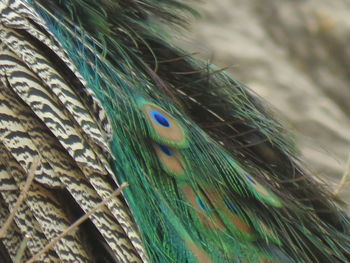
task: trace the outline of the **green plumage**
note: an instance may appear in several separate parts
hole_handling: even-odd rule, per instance
[[[35,9],[83,78],[83,88],[93,92],[106,112],[112,131],[103,139],[108,142],[111,155],[109,159],[116,180],[119,184],[126,182],[130,185],[124,192],[124,197],[139,230],[149,262],[157,263],[174,262],[184,263],[197,262],[348,262],[350,249],[349,219],[338,207],[330,194],[300,167],[291,137],[271,115],[260,100],[251,94],[245,86],[213,66],[197,61],[186,53],[171,44],[169,35],[177,33],[164,26],[170,24],[179,25],[187,15],[197,13],[179,0],[142,0],[138,1],[100,0],[28,0],[23,1]],[[54,52],[41,49],[42,54],[55,61]],[[70,79],[71,83],[82,80]]]

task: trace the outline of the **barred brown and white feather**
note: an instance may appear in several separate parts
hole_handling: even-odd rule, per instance
[[[108,142],[111,131],[108,119],[102,107],[59,44],[33,9],[23,1],[1,1],[0,28],[0,140],[1,150],[0,191],[2,196],[0,209],[2,223],[12,210],[35,159],[40,161],[38,167],[34,172],[34,181],[31,186],[26,199],[16,214],[14,222],[2,241],[13,261],[20,246],[15,242],[28,235],[27,247],[23,258],[27,259],[38,252],[51,240],[60,234],[79,217],[88,212],[103,200],[110,196],[118,186],[112,174],[108,161],[111,157]],[[64,237],[39,260],[43,262],[93,262],[105,257],[114,262],[147,262],[147,258],[136,226],[122,197],[118,197],[108,202],[107,206],[91,216],[91,221],[80,227],[92,227],[90,234],[70,233]],[[95,254],[90,251],[94,246],[103,250]]]
[[[45,54],[51,52],[57,56],[61,60],[55,61],[63,63],[66,69],[56,68],[63,71],[69,69],[74,76],[79,81],[75,83],[80,87],[75,87],[75,92],[79,92],[79,97],[83,99],[84,106],[89,108],[90,113],[95,119],[94,125],[98,125],[104,133],[104,137],[108,137],[112,131],[106,114],[100,103],[96,98],[94,94],[90,89],[86,87],[86,82],[76,69],[73,64],[65,53],[64,49],[60,45],[53,34],[48,29],[43,21],[30,6],[25,1],[11,0],[5,5],[1,12],[2,20],[3,25],[9,28],[24,30],[25,33],[31,36],[33,41],[39,40],[35,43],[41,45],[44,49]],[[72,100],[78,105],[82,102],[76,99],[76,95],[73,93],[67,93],[73,96]],[[29,56],[30,65],[34,66],[36,65]],[[45,72],[46,77],[50,77],[52,72]],[[38,57],[42,58],[43,56]]]
[[[5,237],[0,241],[0,246],[2,245],[3,249],[0,253],[1,254],[0,259],[1,260],[1,256],[5,256],[8,258],[1,261],[6,263],[10,260],[14,261],[19,250],[20,250],[21,242],[27,242],[28,235],[26,236],[16,224],[11,224],[7,232]],[[9,211],[7,202],[0,195],[0,225],[4,225],[10,211]],[[32,255],[29,250],[27,246],[22,254],[22,260],[29,260]],[[2,164],[0,168],[1,169],[0,173],[2,177],[5,168]],[[7,191],[1,190],[5,192]]]

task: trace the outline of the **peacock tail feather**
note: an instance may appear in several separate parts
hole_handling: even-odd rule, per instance
[[[28,260],[75,221],[106,199],[124,182],[130,186],[95,213],[74,232],[67,234],[40,258],[40,262],[177,262],[181,263],[268,262],[348,262],[350,258],[350,220],[339,207],[335,198],[301,166],[290,134],[272,115],[269,109],[241,83],[214,66],[200,62],[171,43],[171,35],[179,32],[166,26],[182,27],[187,16],[198,14],[181,0],[100,0],[1,0],[0,58],[0,221],[2,226],[15,205],[16,200],[31,172],[35,175],[27,197],[15,215],[14,222],[0,241],[0,262],[16,262],[22,239],[27,240],[20,262]]]

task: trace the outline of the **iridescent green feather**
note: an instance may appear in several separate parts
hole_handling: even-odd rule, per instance
[[[295,160],[293,146],[288,136],[282,134],[282,128],[261,105],[260,101],[249,93],[241,83],[209,66],[209,72],[201,71],[201,65],[169,44],[155,32],[160,22],[168,18],[174,22],[182,11],[172,7],[181,7],[190,10],[181,1],[167,0],[157,2],[152,0],[132,1],[104,0],[98,4],[91,0],[30,1],[46,21],[48,27],[60,42],[86,81],[88,86],[100,100],[110,119],[113,129],[110,146],[115,159],[111,161],[118,183],[128,182],[130,186],[124,193],[140,231],[151,262],[199,262],[201,253],[211,262],[263,262],[263,257],[279,262],[318,262],[347,262],[350,241],[348,219],[336,206],[327,194],[299,169]],[[313,201],[301,188],[305,185],[313,186],[313,193],[319,193],[320,202]],[[330,212],[331,216],[318,213],[321,202]],[[294,180],[293,173],[304,176],[305,180]],[[175,71],[187,71],[194,74],[175,75]],[[236,132],[239,139],[231,139],[228,134]],[[166,135],[175,125],[174,136]],[[163,155],[157,154],[154,145],[158,146]],[[251,140],[252,145],[244,145]]]

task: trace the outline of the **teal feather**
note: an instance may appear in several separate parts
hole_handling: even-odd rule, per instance
[[[328,192],[308,175],[299,165],[296,150],[289,134],[271,115],[260,100],[250,93],[244,85],[211,65],[205,65],[169,43],[162,24],[168,20],[176,26],[186,14],[197,14],[189,7],[179,0],[145,0],[135,1],[103,0],[98,2],[91,0],[28,0],[67,54],[86,83],[84,87],[95,94],[107,114],[112,130],[107,139],[112,157],[110,161],[117,184],[126,182],[130,185],[124,192],[124,197],[138,228],[150,262],[327,262],[349,262],[350,228],[349,219],[341,210]]]
[[[280,167],[273,169],[271,164],[281,158],[293,159],[293,152],[287,147],[291,144],[285,136],[274,136],[280,133],[280,127],[262,108],[259,102],[248,93],[241,84],[222,73],[214,73],[205,87],[201,78],[210,73],[201,72],[181,78],[172,73],[172,67],[185,72],[196,72],[198,67],[191,59],[184,58],[179,64],[158,65],[158,72],[148,74],[154,63],[150,64],[150,55],[161,61],[164,52],[174,53],[174,58],[183,56],[181,52],[166,44],[164,39],[157,39],[147,21],[136,17],[145,13],[142,4],[134,9],[130,8],[130,21],[112,18],[113,13],[118,14],[129,15],[129,9],[124,11],[121,3],[115,2],[119,9],[111,12],[99,10],[91,1],[62,1],[61,7],[67,8],[67,3],[75,5],[77,10],[81,8],[90,18],[83,21],[79,17],[73,18],[73,22],[81,24],[82,30],[73,29],[74,35],[55,21],[57,17],[50,17],[49,24],[57,27],[52,30],[65,48],[83,76],[103,104],[111,120],[113,128],[111,148],[115,157],[114,170],[119,182],[128,182],[131,186],[124,194],[140,229],[151,261],[158,262],[180,262],[191,261],[180,234],[183,230],[177,225],[171,225],[172,218],[166,213],[167,207],[171,207],[180,222],[185,222],[185,230],[196,244],[203,244],[213,262],[233,261],[235,257],[257,262],[262,254],[269,254],[267,245],[260,247],[258,239],[254,242],[244,241],[239,233],[230,227],[224,231],[209,228],[197,218],[191,204],[179,195],[179,185],[184,181],[190,184],[199,196],[210,186],[215,188],[222,198],[226,196],[233,200],[239,195],[241,208],[242,220],[252,227],[256,224],[254,214],[249,217],[243,211],[253,210],[254,206],[262,206],[269,216],[288,237],[281,237],[289,241],[311,238],[310,244],[320,239],[318,243],[331,246],[335,254],[342,254],[343,244],[347,239],[324,240],[318,236],[321,229],[326,233],[332,233],[334,227],[309,212],[319,208],[311,201],[299,208],[298,196],[304,193],[283,193],[275,181],[267,190],[257,191],[256,184],[260,185],[250,174],[254,174],[266,182],[276,177],[283,182],[291,172],[281,176],[282,171],[277,171]],[[149,144],[154,140],[170,147],[179,147],[168,140],[155,136],[150,124],[139,107],[139,100],[146,101],[162,109],[178,123],[180,127],[188,127],[183,133],[188,144],[179,150],[185,162],[186,178],[176,179],[167,175],[167,170],[159,162]],[[205,127],[205,122],[214,123],[221,124],[223,132],[237,129],[239,134],[248,128],[257,128],[258,132],[243,136],[243,142],[251,140],[261,147],[271,148],[275,155],[266,167],[251,167],[266,156],[254,155],[251,163],[245,163],[251,154],[248,146],[242,146],[245,157],[237,159],[229,142],[223,147],[215,140],[220,134],[212,135],[215,129]],[[307,241],[304,248],[298,241],[291,244],[283,240],[280,248],[282,252],[295,260],[309,260],[319,256],[303,250],[309,249]],[[128,49],[126,44],[131,44],[129,38],[111,31],[113,27],[122,32],[127,32],[136,43]],[[172,4],[177,4],[177,1],[166,1],[163,9],[153,11],[176,17],[166,12]],[[206,219],[210,221],[223,220],[220,209]],[[214,113],[209,120],[199,120],[201,128],[194,121],[210,111]],[[243,124],[231,127],[230,119],[243,120]],[[297,229],[303,226],[313,228],[309,234]],[[148,55],[141,47],[153,49],[153,54]],[[195,102],[187,103],[198,90],[199,95],[194,97]],[[332,256],[320,250],[325,258],[329,260]],[[181,108],[177,107],[178,101],[188,105]],[[144,2],[146,7],[154,8],[153,3]],[[158,78],[164,83],[165,89],[157,82]],[[190,107],[203,109],[198,113]],[[316,226],[312,227],[307,220],[311,220]],[[105,42],[100,42],[101,32]],[[302,183],[306,184],[311,179],[305,179]],[[176,95],[182,91],[187,95]],[[268,142],[261,143],[266,136]],[[328,205],[333,209],[332,204],[327,200]],[[281,164],[283,169],[289,165]],[[278,192],[273,195],[272,189]],[[279,194],[283,200],[275,196]]]

